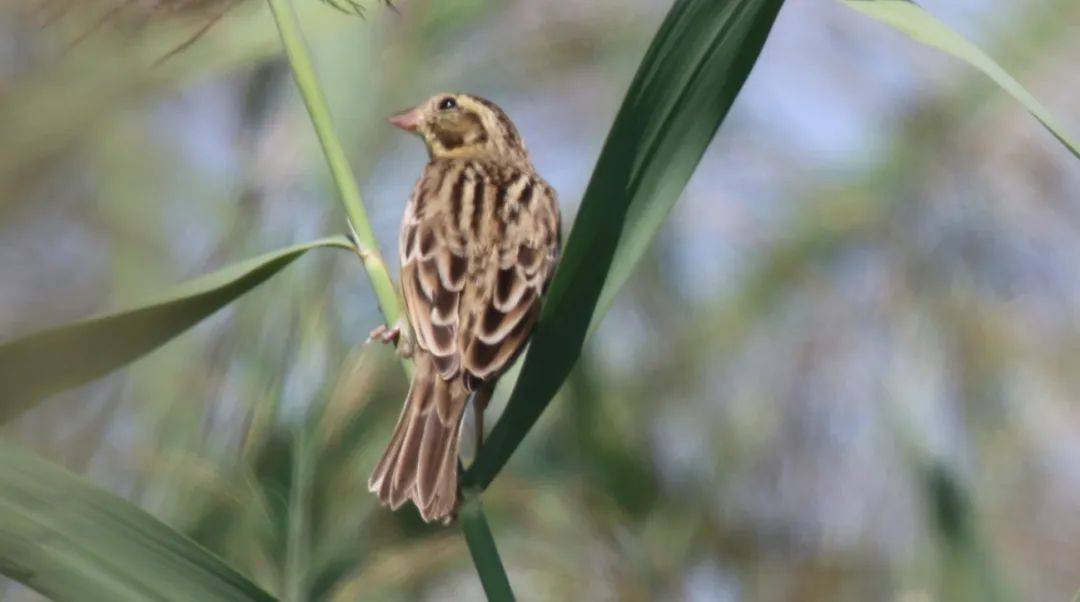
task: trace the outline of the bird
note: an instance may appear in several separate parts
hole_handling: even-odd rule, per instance
[[[458,445],[462,419],[470,398],[474,402],[478,451],[483,435],[483,414],[498,380],[522,352],[535,329],[544,297],[558,261],[562,238],[557,193],[536,171],[517,128],[501,108],[482,97],[461,93],[436,94],[414,108],[392,115],[391,124],[422,138],[430,157],[406,205],[399,236],[400,276],[406,320],[374,329],[371,338],[397,344],[399,352],[413,359],[414,368],[406,400],[384,455],[374,468],[367,486],[392,511],[411,499],[425,522],[448,524],[455,518],[460,498]]]

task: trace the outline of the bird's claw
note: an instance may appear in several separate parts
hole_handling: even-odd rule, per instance
[[[376,341],[392,344],[396,347],[399,354],[403,357],[408,358],[412,357],[413,351],[413,343],[410,331],[408,331],[401,321],[393,327],[382,325],[372,330],[365,343],[369,343]]]
[[[397,346],[401,337],[401,326],[389,327],[384,324],[372,330],[367,338],[366,343],[370,343],[377,340],[383,343],[389,343]]]

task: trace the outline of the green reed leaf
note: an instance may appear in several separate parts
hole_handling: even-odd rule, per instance
[[[89,484],[65,470],[14,445],[0,441],[0,517],[0,572],[55,600],[87,602],[117,602],[151,600],[200,601],[258,601],[275,599],[198,544],[121,498]]]
[[[131,362],[165,343],[266,280],[309,250],[322,247],[354,248],[346,237],[335,236],[278,250],[222,269],[184,284],[157,299],[119,311],[38,332],[0,345],[0,422],[8,420],[48,395],[89,382]]]
[[[1017,81],[983,51],[915,3],[908,0],[840,0],[847,6],[898,30],[920,43],[936,48],[964,61],[981,71],[1024,106],[1036,119],[1076,157],[1080,159],[1080,148],[1048,110]]]
[[[542,318],[504,415],[498,421],[475,462],[464,477],[467,488],[484,489],[496,475],[560,387],[579,356],[590,325],[598,321],[647,248],[680,195],[756,61],[784,0],[680,0],[674,4],[647,52],[612,127],[584,197],[545,305]]]

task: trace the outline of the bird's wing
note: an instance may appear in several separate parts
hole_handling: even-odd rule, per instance
[[[458,344],[459,308],[468,270],[467,250],[446,218],[454,204],[450,195],[463,195],[460,182],[466,175],[461,164],[430,164],[413,192],[402,224],[400,244],[402,285],[407,315],[420,352],[429,354],[436,372],[445,380],[458,376],[460,364],[460,352]],[[440,408],[440,414],[450,415],[450,408]]]
[[[415,189],[403,222],[400,245],[402,266],[401,275],[407,314],[421,352],[428,353],[441,379],[461,378],[468,389],[476,390],[483,381],[497,377],[522,350],[539,315],[540,299],[553,272],[559,248],[559,218],[554,191],[537,176],[520,171],[494,179],[492,173],[475,164],[457,162],[431,165]],[[440,414],[450,415],[453,409],[439,407]]]
[[[524,347],[539,316],[541,298],[554,270],[559,247],[559,217],[554,191],[535,174],[520,172],[498,180],[482,206],[487,209],[478,231],[479,238],[489,244],[480,248],[484,256],[477,262],[478,270],[465,288],[460,307],[460,324],[459,345],[466,386],[474,390],[482,381],[498,377],[513,361]]]

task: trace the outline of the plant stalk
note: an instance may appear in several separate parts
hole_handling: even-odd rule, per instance
[[[400,307],[395,286],[374,236],[353,171],[346,157],[341,143],[334,131],[331,115],[301,33],[297,17],[290,0],[267,0],[273,14],[295,80],[310,117],[347,215],[348,222],[356,244],[356,251],[366,269],[381,310],[388,325],[395,325],[400,317]]]
[[[392,326],[399,323],[401,316],[397,290],[380,252],[364,207],[357,183],[342,146],[334,131],[328,106],[321,90],[294,11],[290,0],[267,0],[273,14],[293,75],[311,119],[345,209],[356,246],[356,251],[365,267],[387,324]],[[461,526],[483,587],[490,600],[505,601],[515,600],[478,496],[469,496],[462,507],[460,514]],[[406,374],[411,377],[412,364],[403,357],[402,364]]]
[[[286,553],[285,587],[286,599],[292,602],[304,602],[308,600],[306,579],[309,560],[310,542],[310,520],[311,489],[313,485],[312,448],[306,425],[295,429],[292,444],[292,468]]]
[[[479,496],[467,496],[459,511],[459,520],[472,558],[488,600],[500,602],[509,602],[515,600],[514,595],[484,514]]]

